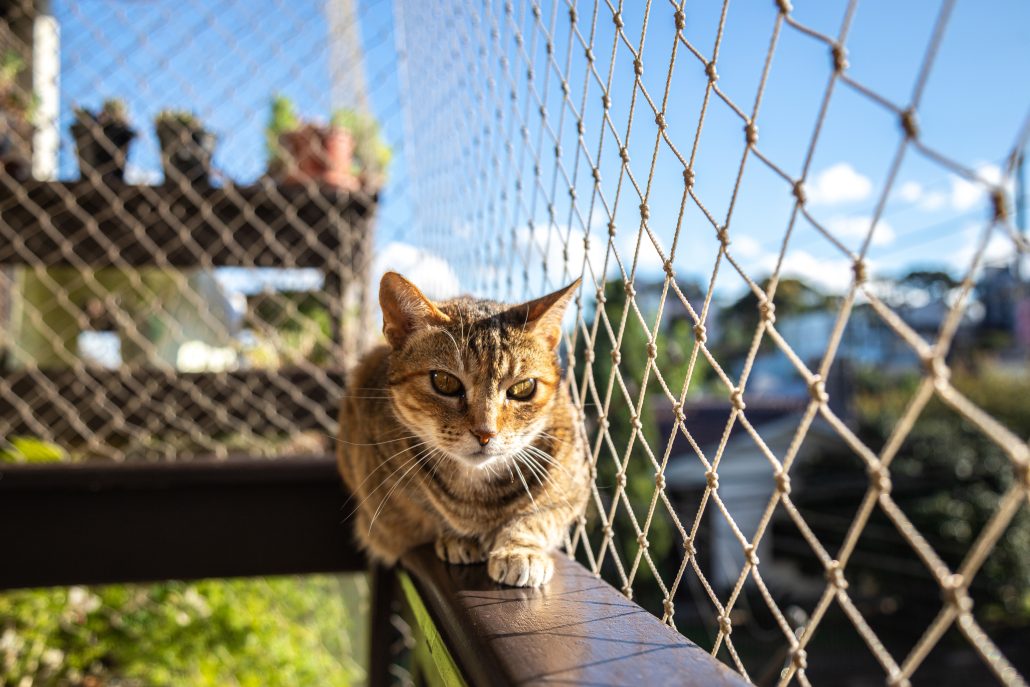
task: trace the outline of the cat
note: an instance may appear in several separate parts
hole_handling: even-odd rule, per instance
[[[555,567],[550,554],[561,545],[570,525],[582,514],[590,491],[590,466],[558,357],[563,314],[580,281],[541,298],[513,306],[465,296],[434,304],[403,276],[391,271],[382,276],[379,295],[386,343],[369,351],[349,375],[346,395],[341,405],[337,458],[340,472],[356,503],[356,539],[372,559],[391,566],[410,548],[432,542],[439,557],[452,564],[487,563],[487,573],[495,582],[513,586],[538,587],[550,581]]]

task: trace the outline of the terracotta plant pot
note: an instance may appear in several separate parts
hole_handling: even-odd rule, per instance
[[[161,159],[166,183],[196,185],[206,185],[210,184],[211,163],[217,139],[214,134],[200,127],[173,120],[157,122],[156,129],[161,148]]]
[[[303,184],[311,182],[329,185],[348,190],[357,190],[360,186],[360,181],[353,171],[353,161],[354,141],[349,132],[341,128],[306,125],[294,131],[279,136],[279,143],[284,155],[283,184]]]

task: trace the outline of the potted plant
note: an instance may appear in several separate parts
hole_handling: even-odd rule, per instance
[[[83,178],[92,178],[97,174],[106,184],[112,181],[123,182],[129,146],[131,142],[136,136],[136,131],[129,125],[126,108],[123,101],[111,99],[104,102],[100,111],[95,113],[85,108],[75,108],[74,113],[76,120],[71,129],[76,143],[80,172]]]
[[[188,111],[165,110],[159,113],[155,121],[155,126],[161,149],[161,157],[166,183],[172,182],[196,185],[208,185],[210,176],[212,158],[217,139],[215,135],[204,128],[199,119]]]
[[[375,193],[385,184],[389,164],[392,157],[392,151],[382,138],[378,122],[371,115],[349,109],[341,109],[334,113],[332,119],[333,125],[349,132],[354,142],[352,171],[357,177],[363,189]]]
[[[279,183],[292,184],[318,183],[354,191],[361,186],[353,168],[354,140],[348,130],[331,124],[327,126],[303,121],[297,116],[292,102],[283,96],[278,96],[272,102],[271,115],[266,134],[270,154],[268,174]]]
[[[0,58],[0,162],[5,173],[20,181],[27,180],[31,171],[31,147],[34,128],[33,124],[38,102],[35,93],[26,94],[19,86],[17,80],[25,68],[25,62],[19,54],[13,51],[7,51]]]

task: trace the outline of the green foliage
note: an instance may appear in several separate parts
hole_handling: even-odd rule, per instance
[[[17,77],[26,67],[25,60],[15,50],[7,50],[0,58],[0,88],[4,89],[12,87]]]
[[[61,447],[32,437],[13,436],[5,441],[0,440],[0,463],[36,463],[59,462],[67,460],[67,454]]]
[[[160,112],[155,118],[155,122],[157,126],[172,124],[185,128],[192,129],[203,129],[202,121],[192,112],[184,110],[179,110],[167,109]]]
[[[260,686],[349,685],[361,680],[362,670],[353,658],[346,630],[361,623],[348,612],[339,579],[328,577],[206,581],[192,584],[173,582],[152,585],[17,591],[0,595],[0,684],[19,685],[27,678],[35,685],[99,684],[144,685],[227,685]]]
[[[951,569],[956,570],[988,523],[1003,496],[1018,477],[1009,457],[979,429],[935,397],[925,408],[891,464],[892,498]],[[1023,506],[975,578],[970,591],[983,618],[1018,624],[1030,623],[1030,510]],[[915,561],[917,557],[881,511],[876,510],[867,530],[878,534],[862,537],[858,552],[848,566],[848,576],[869,593],[919,604],[930,592],[930,604],[937,604],[936,585],[919,563],[911,568],[912,574],[894,574],[876,561]],[[1005,374],[985,368],[975,372],[955,370],[951,382],[976,405],[1022,438],[1030,434],[1030,375]],[[818,496],[820,486],[862,473],[859,460],[842,447],[839,453],[829,452],[799,466],[795,473],[811,490],[797,489],[795,503],[815,525],[829,518],[850,519],[865,493],[864,484],[830,502]],[[857,394],[858,434],[867,445],[878,451],[886,442],[915,391],[918,377],[895,378],[869,373],[862,378],[868,385]]]
[[[282,155],[278,138],[283,134],[295,130],[301,125],[293,101],[281,94],[277,94],[273,98],[270,105],[270,113],[268,122],[266,126],[266,146],[270,161],[276,162],[282,159]]]
[[[350,109],[342,109],[334,112],[332,118],[332,125],[349,131],[354,140],[354,158],[358,173],[364,174],[370,180],[380,185],[385,179],[392,156],[392,150],[383,139],[378,122],[371,115]]]

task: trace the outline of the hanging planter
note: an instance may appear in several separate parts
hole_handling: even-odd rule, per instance
[[[129,124],[124,103],[118,100],[107,100],[99,113],[94,113],[84,108],[75,108],[76,122],[72,125],[71,130],[76,144],[80,173],[83,179],[93,179],[98,176],[104,183],[123,182],[129,147],[136,134]]]
[[[217,139],[215,135],[204,128],[199,119],[189,112],[167,110],[160,113],[155,121],[157,134],[161,149],[161,159],[166,183],[193,185],[209,185],[212,166],[212,159]]]

